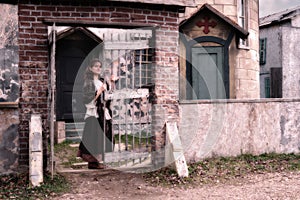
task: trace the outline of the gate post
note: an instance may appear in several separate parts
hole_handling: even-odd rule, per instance
[[[167,138],[166,137],[166,126],[167,122],[173,123],[173,122],[178,124],[179,122],[179,105],[178,101],[168,101],[168,104],[153,104],[152,125],[152,134],[153,138],[152,145],[152,163],[156,169],[163,167],[172,163],[166,163],[165,157],[166,145]]]
[[[179,47],[178,43],[179,39],[179,33],[177,30],[171,31],[160,28],[156,33],[156,38],[168,36],[168,45],[165,45],[165,43],[156,43],[155,52],[155,59],[156,63],[153,75],[154,85],[155,85],[154,94],[153,108],[152,119],[152,130],[153,140],[152,145],[153,151],[152,158],[152,162],[156,169],[164,166],[169,163],[165,163],[165,155],[166,135],[165,126],[166,122],[179,122],[179,71],[178,67],[179,63]]]

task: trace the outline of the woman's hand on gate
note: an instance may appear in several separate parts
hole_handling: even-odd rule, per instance
[[[113,74],[111,76],[111,80],[110,78],[111,82],[114,82],[118,80],[120,78],[118,77]]]
[[[94,100],[96,100],[101,94],[102,93],[107,90],[107,85],[106,84],[102,84],[102,86],[98,89],[95,97]]]

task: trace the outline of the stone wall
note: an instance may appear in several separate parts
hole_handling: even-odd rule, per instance
[[[179,131],[183,145],[185,148],[185,155],[188,161],[198,161],[204,158],[216,156],[236,156],[242,154],[252,154],[256,155],[260,154],[273,152],[278,153],[300,153],[300,99],[271,99],[269,100],[251,100],[247,101],[237,100],[231,100],[227,103],[223,101],[207,102],[203,101],[196,103],[182,102],[180,105],[180,114],[181,120],[179,126]]]
[[[16,172],[18,169],[19,151],[19,147],[20,147],[24,144],[19,144],[23,142],[19,140],[18,130],[19,118],[17,106],[14,106],[17,108],[5,108],[1,105],[0,112],[0,119],[1,123],[0,130],[0,174]]]

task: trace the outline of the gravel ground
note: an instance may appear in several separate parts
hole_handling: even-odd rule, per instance
[[[300,171],[294,172],[269,173],[261,174],[254,174],[248,175],[242,178],[237,178],[223,182],[217,182],[213,184],[190,184],[182,186],[155,186],[144,179],[142,174],[136,174],[126,173],[107,169],[109,170],[84,170],[80,172],[70,172],[64,174],[72,184],[72,192],[53,198],[53,200],[70,199],[75,200],[90,199],[88,200],[105,199],[155,200],[179,199],[186,200],[197,200],[201,199],[216,200],[226,199],[235,200],[245,199],[254,200],[300,200]]]

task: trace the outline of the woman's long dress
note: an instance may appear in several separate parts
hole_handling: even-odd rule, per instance
[[[103,95],[100,95],[98,99],[93,103],[92,101],[96,94],[97,88],[101,87],[103,83],[99,80],[100,81],[91,81],[84,84],[84,103],[86,104],[87,110],[90,109],[87,113],[85,117],[85,124],[81,143],[80,143],[78,156],[82,157],[83,160],[87,162],[101,162],[103,159],[104,152],[108,152],[112,151],[112,137],[111,124],[110,120],[105,120],[104,106]],[[104,134],[104,123],[105,125],[105,134]]]

